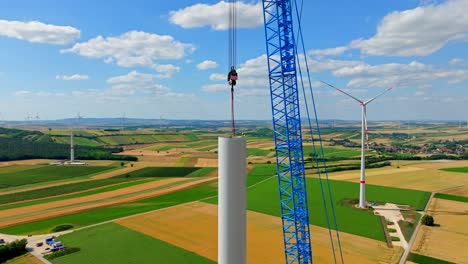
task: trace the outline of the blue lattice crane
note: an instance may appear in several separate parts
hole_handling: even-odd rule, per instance
[[[308,210],[305,175],[299,100],[295,41],[293,19],[293,0],[263,0],[263,9],[269,76],[276,158],[284,241],[286,264],[307,263],[312,263]]]

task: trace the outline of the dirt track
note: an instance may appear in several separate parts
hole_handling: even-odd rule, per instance
[[[122,189],[76,198],[29,206],[0,211],[0,227],[6,227],[39,220],[85,211],[97,208],[136,201],[192,187],[210,181],[216,180],[216,178],[201,178],[188,180],[183,178],[174,178],[151,182]],[[162,187],[168,185],[166,189]],[[172,184],[180,183],[174,186]],[[156,188],[163,188],[154,190]]]
[[[217,206],[200,202],[195,202],[175,207],[115,221],[119,224],[165,241],[213,260],[217,261]],[[247,263],[260,263],[265,264],[284,263],[284,258],[281,222],[280,218],[254,212],[248,210],[247,219],[248,223],[247,230]],[[341,233],[345,262],[350,263],[396,263],[402,251],[401,248],[388,249],[385,243],[345,233]],[[329,242],[327,229],[311,226],[313,249],[313,255],[315,263],[333,263]]]
[[[422,226],[417,235],[416,240],[412,248],[412,252],[457,263],[468,263],[468,252],[466,248],[468,244],[468,227],[467,223],[468,217],[468,203],[439,199],[436,198],[432,200],[428,210],[428,214],[434,215],[435,223],[441,225],[433,227]]]

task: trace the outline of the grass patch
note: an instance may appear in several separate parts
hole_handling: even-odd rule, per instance
[[[388,228],[388,232],[391,233],[397,232],[397,230],[393,228]]]
[[[114,177],[117,178],[125,178],[146,177],[184,177],[200,169],[201,168],[195,167],[148,167],[131,172]]]
[[[217,187],[211,183],[206,183],[195,187],[163,195],[129,203],[101,208],[83,212],[24,224],[6,228],[0,229],[0,233],[24,235],[31,234],[41,234],[50,233],[52,229],[56,226],[64,224],[70,224],[77,228],[107,221],[127,216],[150,211],[168,207],[188,202],[204,199],[213,196],[217,194]]]
[[[391,236],[391,240],[394,241],[400,241],[400,238],[399,237]]]
[[[130,181],[130,179],[118,178],[112,178],[108,179],[104,179],[88,181],[67,184],[28,191],[13,193],[4,195],[0,195],[0,204],[12,203],[17,202],[53,196],[66,194],[76,192],[82,191],[95,188],[104,187],[102,186],[117,184]]]
[[[451,262],[439,259],[426,256],[413,253],[410,253],[407,260],[415,263],[424,264],[454,264],[454,262]]]
[[[410,241],[418,222],[420,221],[421,215],[421,214],[414,212],[406,211],[402,211],[402,214],[405,220],[406,221],[400,220],[398,223],[406,241]]]
[[[71,229],[73,228],[73,225],[72,225],[64,224],[66,225],[61,225],[57,226],[52,229],[53,232],[59,232]]]
[[[80,248],[76,247],[68,247],[64,249],[65,250],[58,251],[45,255],[44,256],[45,259],[50,260],[67,255],[80,251]]]
[[[65,235],[59,238],[65,245],[69,245],[80,248],[82,250],[73,254],[57,258],[52,261],[55,264],[79,264],[86,263],[91,264],[114,263],[155,263],[162,264],[183,263],[214,264],[215,262],[198,255],[175,246],[168,243],[151,237],[141,233],[113,223],[109,223]]]
[[[458,196],[447,194],[437,193],[433,196],[436,198],[448,200],[450,200],[462,202],[468,203],[468,197]]]
[[[256,148],[247,148],[247,156],[266,156],[272,152],[273,151],[267,150]]]
[[[455,168],[446,168],[440,170],[451,172],[467,173],[468,173],[468,167],[459,167]]]
[[[110,166],[43,166],[41,167],[25,170],[18,172],[4,172],[0,173],[0,188],[5,188],[50,181],[81,177],[101,172],[115,168]]]
[[[201,168],[185,176],[188,177],[201,177],[206,175],[211,172],[215,170],[217,168],[209,167],[203,167],[205,168]]]

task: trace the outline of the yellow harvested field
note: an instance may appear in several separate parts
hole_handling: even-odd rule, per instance
[[[193,202],[137,216],[115,221],[116,223],[167,242],[215,261],[217,260],[217,206],[201,202]],[[255,212],[247,211],[247,263],[277,264],[284,263],[283,238],[280,218]],[[342,243],[345,262],[350,263],[397,263],[402,251],[400,247],[391,249],[383,242],[344,233],[340,233]],[[311,226],[313,249],[313,256],[315,263],[333,263],[327,229],[315,226]]]
[[[4,263],[7,264],[42,264],[43,262],[29,253],[26,254],[18,257],[17,257],[6,262]]]
[[[436,192],[458,187],[468,185],[468,178],[466,173],[449,172],[440,170],[442,168],[468,166],[468,161],[435,162],[405,163],[401,162],[400,168],[394,167],[397,161],[393,161],[391,167],[386,167],[366,170],[366,183],[370,184],[419,190]],[[338,172],[329,174],[330,179],[359,182],[359,170]]]
[[[199,158],[198,157],[197,163],[193,166],[198,167],[217,167],[218,165],[218,161],[217,159]]]
[[[216,180],[216,178],[211,177],[209,178],[200,178],[194,179],[174,178],[155,181],[125,188],[86,196],[57,201],[41,204],[9,209],[0,211],[0,227],[6,227],[20,224],[84,211],[113,205],[127,203],[162,195],[180,190],[190,188],[203,183]]]
[[[466,250],[468,242],[468,227],[467,223],[468,213],[468,203],[434,198],[436,199],[432,199],[427,213],[434,216],[435,223],[441,226],[429,227],[423,225],[418,233],[414,244],[411,252],[457,263],[468,263],[468,251]]]

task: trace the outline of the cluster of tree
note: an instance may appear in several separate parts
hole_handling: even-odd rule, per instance
[[[252,131],[248,131],[244,133],[246,136],[257,137],[262,137],[273,138],[273,130],[269,128],[260,128]]]
[[[327,166],[327,172],[334,172],[350,170],[355,170],[360,169],[360,165],[358,164],[354,165],[350,165],[332,166]],[[367,169],[372,168],[379,168],[392,165],[391,164],[391,162],[387,161],[384,162],[376,163],[366,165],[366,167]],[[325,173],[325,170],[323,169],[320,170],[321,173]],[[315,166],[312,166],[312,168],[315,168]]]
[[[27,252],[26,247],[27,242],[26,238],[21,240],[16,240],[10,243],[8,243],[4,245],[0,245],[0,263],[3,263],[10,259],[14,258],[23,254]]]
[[[50,142],[31,141],[18,138],[4,138],[0,137],[0,144],[3,148],[0,148],[0,161],[42,158],[47,159],[69,159],[70,147],[68,144],[61,144]],[[124,150],[120,148],[90,147],[88,146],[80,146],[75,148],[75,156],[77,159],[90,160],[124,160],[135,161],[138,159],[132,156],[114,155],[113,154]]]
[[[360,147],[360,144],[354,142],[348,139],[332,139],[334,138],[330,139],[330,144],[331,146],[336,145],[342,145],[340,146],[355,148]]]

